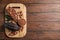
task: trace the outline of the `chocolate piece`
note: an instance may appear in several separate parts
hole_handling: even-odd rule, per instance
[[[18,19],[18,24],[22,26],[24,26],[26,22],[25,21],[24,19],[20,19],[19,21]]]

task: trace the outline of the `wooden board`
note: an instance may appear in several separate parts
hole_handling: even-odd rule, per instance
[[[2,0],[0,3],[0,40],[60,40],[60,0]],[[28,20],[27,24],[28,22],[27,29],[27,35],[25,37],[21,38],[9,38],[5,35],[4,31],[4,27],[3,29],[2,26],[4,23],[4,8],[5,8],[7,4],[9,4],[10,3],[22,3],[26,5],[27,9],[27,22]]]
[[[26,17],[27,15],[26,15],[26,6],[20,3],[11,3],[6,6],[6,10],[8,7],[20,7],[19,9],[18,8],[15,8],[15,10],[16,12],[22,11],[23,14],[23,17],[21,17],[27,21],[27,18]],[[13,36],[8,35],[12,32],[6,28],[5,28],[5,32],[7,36],[12,38],[21,38],[21,37],[24,37],[26,34],[27,31],[26,29],[27,29],[27,23],[24,25],[23,31],[20,30],[20,32],[19,31],[17,31],[17,34]],[[6,13],[6,12],[5,12]],[[8,13],[7,13],[8,14]],[[5,15],[6,15],[6,14]],[[18,19],[17,19],[18,20]]]

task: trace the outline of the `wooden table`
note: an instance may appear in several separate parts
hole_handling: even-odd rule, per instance
[[[60,40],[60,0],[1,0],[0,3],[0,40]],[[27,18],[28,22],[27,29],[27,33],[25,37],[17,39],[14,39],[6,37],[5,33],[4,32],[4,25],[3,27],[4,21],[4,8],[5,8],[7,4],[9,4],[10,3],[22,3],[26,5],[27,9]]]

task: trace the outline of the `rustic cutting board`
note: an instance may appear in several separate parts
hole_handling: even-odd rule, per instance
[[[16,31],[16,34],[15,35],[11,36],[11,31],[6,28],[5,28],[5,34],[6,34],[6,36],[11,38],[21,38],[24,37],[26,34],[27,33],[27,13],[26,13],[26,6],[24,4],[21,4],[21,3],[11,3],[6,6],[5,11],[6,11],[6,9],[8,9],[9,7],[12,7],[13,8],[14,7],[14,9],[16,12],[20,12],[21,11],[23,15],[20,17],[25,20],[25,25],[23,26],[23,30],[21,31],[20,29],[19,31]],[[7,13],[5,12],[5,15],[8,15],[9,13]],[[17,20],[19,20],[18,18]],[[5,18],[6,19],[6,18]],[[6,20],[5,21],[6,21]]]

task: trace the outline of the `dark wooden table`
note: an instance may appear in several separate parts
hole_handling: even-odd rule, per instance
[[[60,40],[60,0],[1,0],[0,3],[0,40]],[[4,20],[4,10],[7,4],[9,4],[10,3],[22,3],[26,5],[27,9],[27,18],[28,22],[27,29],[27,33],[25,37],[17,39],[14,39],[6,37],[5,33],[4,32],[4,26],[3,28]]]

